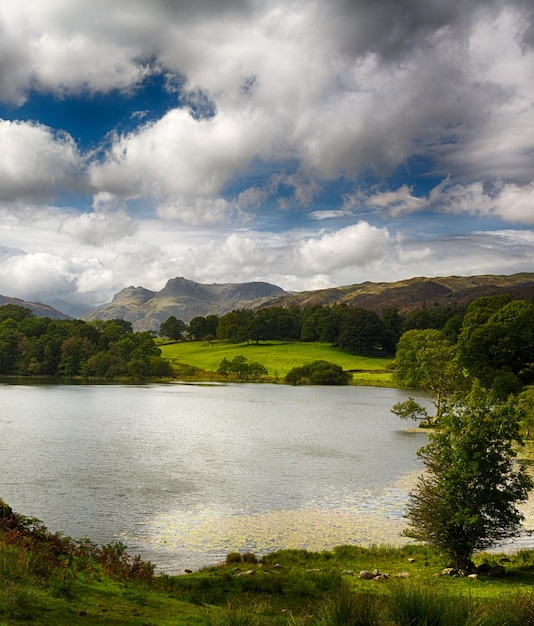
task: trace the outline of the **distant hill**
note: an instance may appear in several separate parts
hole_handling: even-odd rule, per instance
[[[485,275],[466,277],[455,276],[430,278],[420,277],[389,283],[374,283],[370,282],[335,288],[302,292],[289,296],[272,298],[261,304],[265,306],[288,305],[292,304],[300,306],[342,304],[355,307],[360,307],[380,313],[388,308],[397,308],[400,313],[408,313],[419,308],[440,305],[454,304],[465,306],[480,296],[495,295],[506,293],[534,301],[534,273],[521,273],[510,276],[498,275]]]
[[[25,307],[31,309],[36,316],[43,317],[48,317],[52,319],[72,319],[71,317],[52,307],[45,304],[25,301],[21,299],[10,297],[0,295],[0,306],[11,304]]]
[[[154,292],[142,287],[127,287],[116,294],[111,303],[103,305],[83,316],[84,321],[120,318],[131,321],[135,331],[148,330],[158,330],[161,323],[173,315],[187,323],[196,316],[206,316],[211,314],[222,315],[234,309],[243,308],[258,308],[265,299],[291,295],[279,287],[263,282],[212,284],[202,284],[181,277],[170,279],[162,290]]]
[[[243,308],[256,309],[269,306],[331,305],[337,303],[361,307],[380,313],[390,307],[397,308],[402,314],[424,307],[449,304],[466,305],[480,296],[506,293],[534,301],[534,273],[522,273],[509,276],[488,275],[465,277],[456,276],[431,278],[420,277],[389,283],[365,283],[328,289],[290,293],[276,286],[262,282],[214,284],[201,284],[182,278],[172,278],[161,291],[156,292],[140,287],[127,287],[115,295],[111,303],[98,307],[82,318],[86,320],[122,318],[132,322],[135,330],[157,330],[161,322],[173,315],[187,323],[195,316],[222,315],[234,309]]]

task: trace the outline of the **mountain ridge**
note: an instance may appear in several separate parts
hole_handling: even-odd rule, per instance
[[[172,315],[187,323],[196,316],[222,315],[236,308],[258,308],[264,299],[290,294],[279,287],[265,282],[231,283],[221,283],[203,284],[180,277],[176,277],[168,280],[165,286],[159,291],[155,292],[139,287],[130,286],[115,294],[111,303],[102,305],[82,317],[86,321],[120,318],[132,322],[135,331],[158,330],[160,324]]]
[[[451,304],[465,306],[480,296],[506,293],[534,301],[534,273],[524,273],[509,275],[492,275],[432,277],[417,277],[391,282],[369,282],[317,290],[288,292],[277,286],[264,282],[202,284],[180,277],[169,279],[163,289],[158,292],[151,291],[142,287],[127,287],[116,294],[111,303],[98,307],[82,318],[86,320],[122,318],[132,322],[135,330],[156,330],[171,314],[187,323],[195,316],[222,315],[236,308],[257,309],[272,306],[296,306],[345,304],[349,306],[357,306],[381,313],[388,308],[397,308],[400,313],[408,313],[419,308]]]

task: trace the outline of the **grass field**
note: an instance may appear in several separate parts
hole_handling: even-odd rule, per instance
[[[231,361],[236,355],[243,355],[251,362],[257,362],[267,368],[270,379],[281,380],[293,368],[318,360],[325,360],[338,364],[345,370],[353,371],[353,384],[362,384],[392,386],[392,371],[389,367],[392,357],[367,357],[349,354],[324,343],[294,343],[271,341],[257,344],[250,343],[234,344],[227,342],[190,342],[163,344],[159,346],[162,351],[162,356],[169,360],[179,374],[189,373],[190,377],[195,377],[195,372],[187,369],[188,365],[209,375],[196,371],[197,377],[217,379],[216,370],[224,357]]]

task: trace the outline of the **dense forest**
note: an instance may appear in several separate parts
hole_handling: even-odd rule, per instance
[[[111,379],[124,378],[143,380],[152,377],[172,376],[173,372],[169,364],[162,358],[151,334],[147,332],[133,332],[131,323],[123,320],[99,321],[88,323],[78,320],[60,320],[35,316],[30,309],[16,305],[8,304],[0,307],[0,375],[21,375],[75,377],[79,376]]]

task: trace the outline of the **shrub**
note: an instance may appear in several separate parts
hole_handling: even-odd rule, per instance
[[[286,383],[294,385],[308,384],[315,385],[349,385],[353,375],[349,372],[345,372],[341,366],[324,360],[318,360],[300,367],[296,367],[289,371],[285,378]]]
[[[238,552],[232,552],[227,554],[226,559],[226,564],[228,565],[236,563],[240,563],[244,560],[243,559],[242,555]]]

